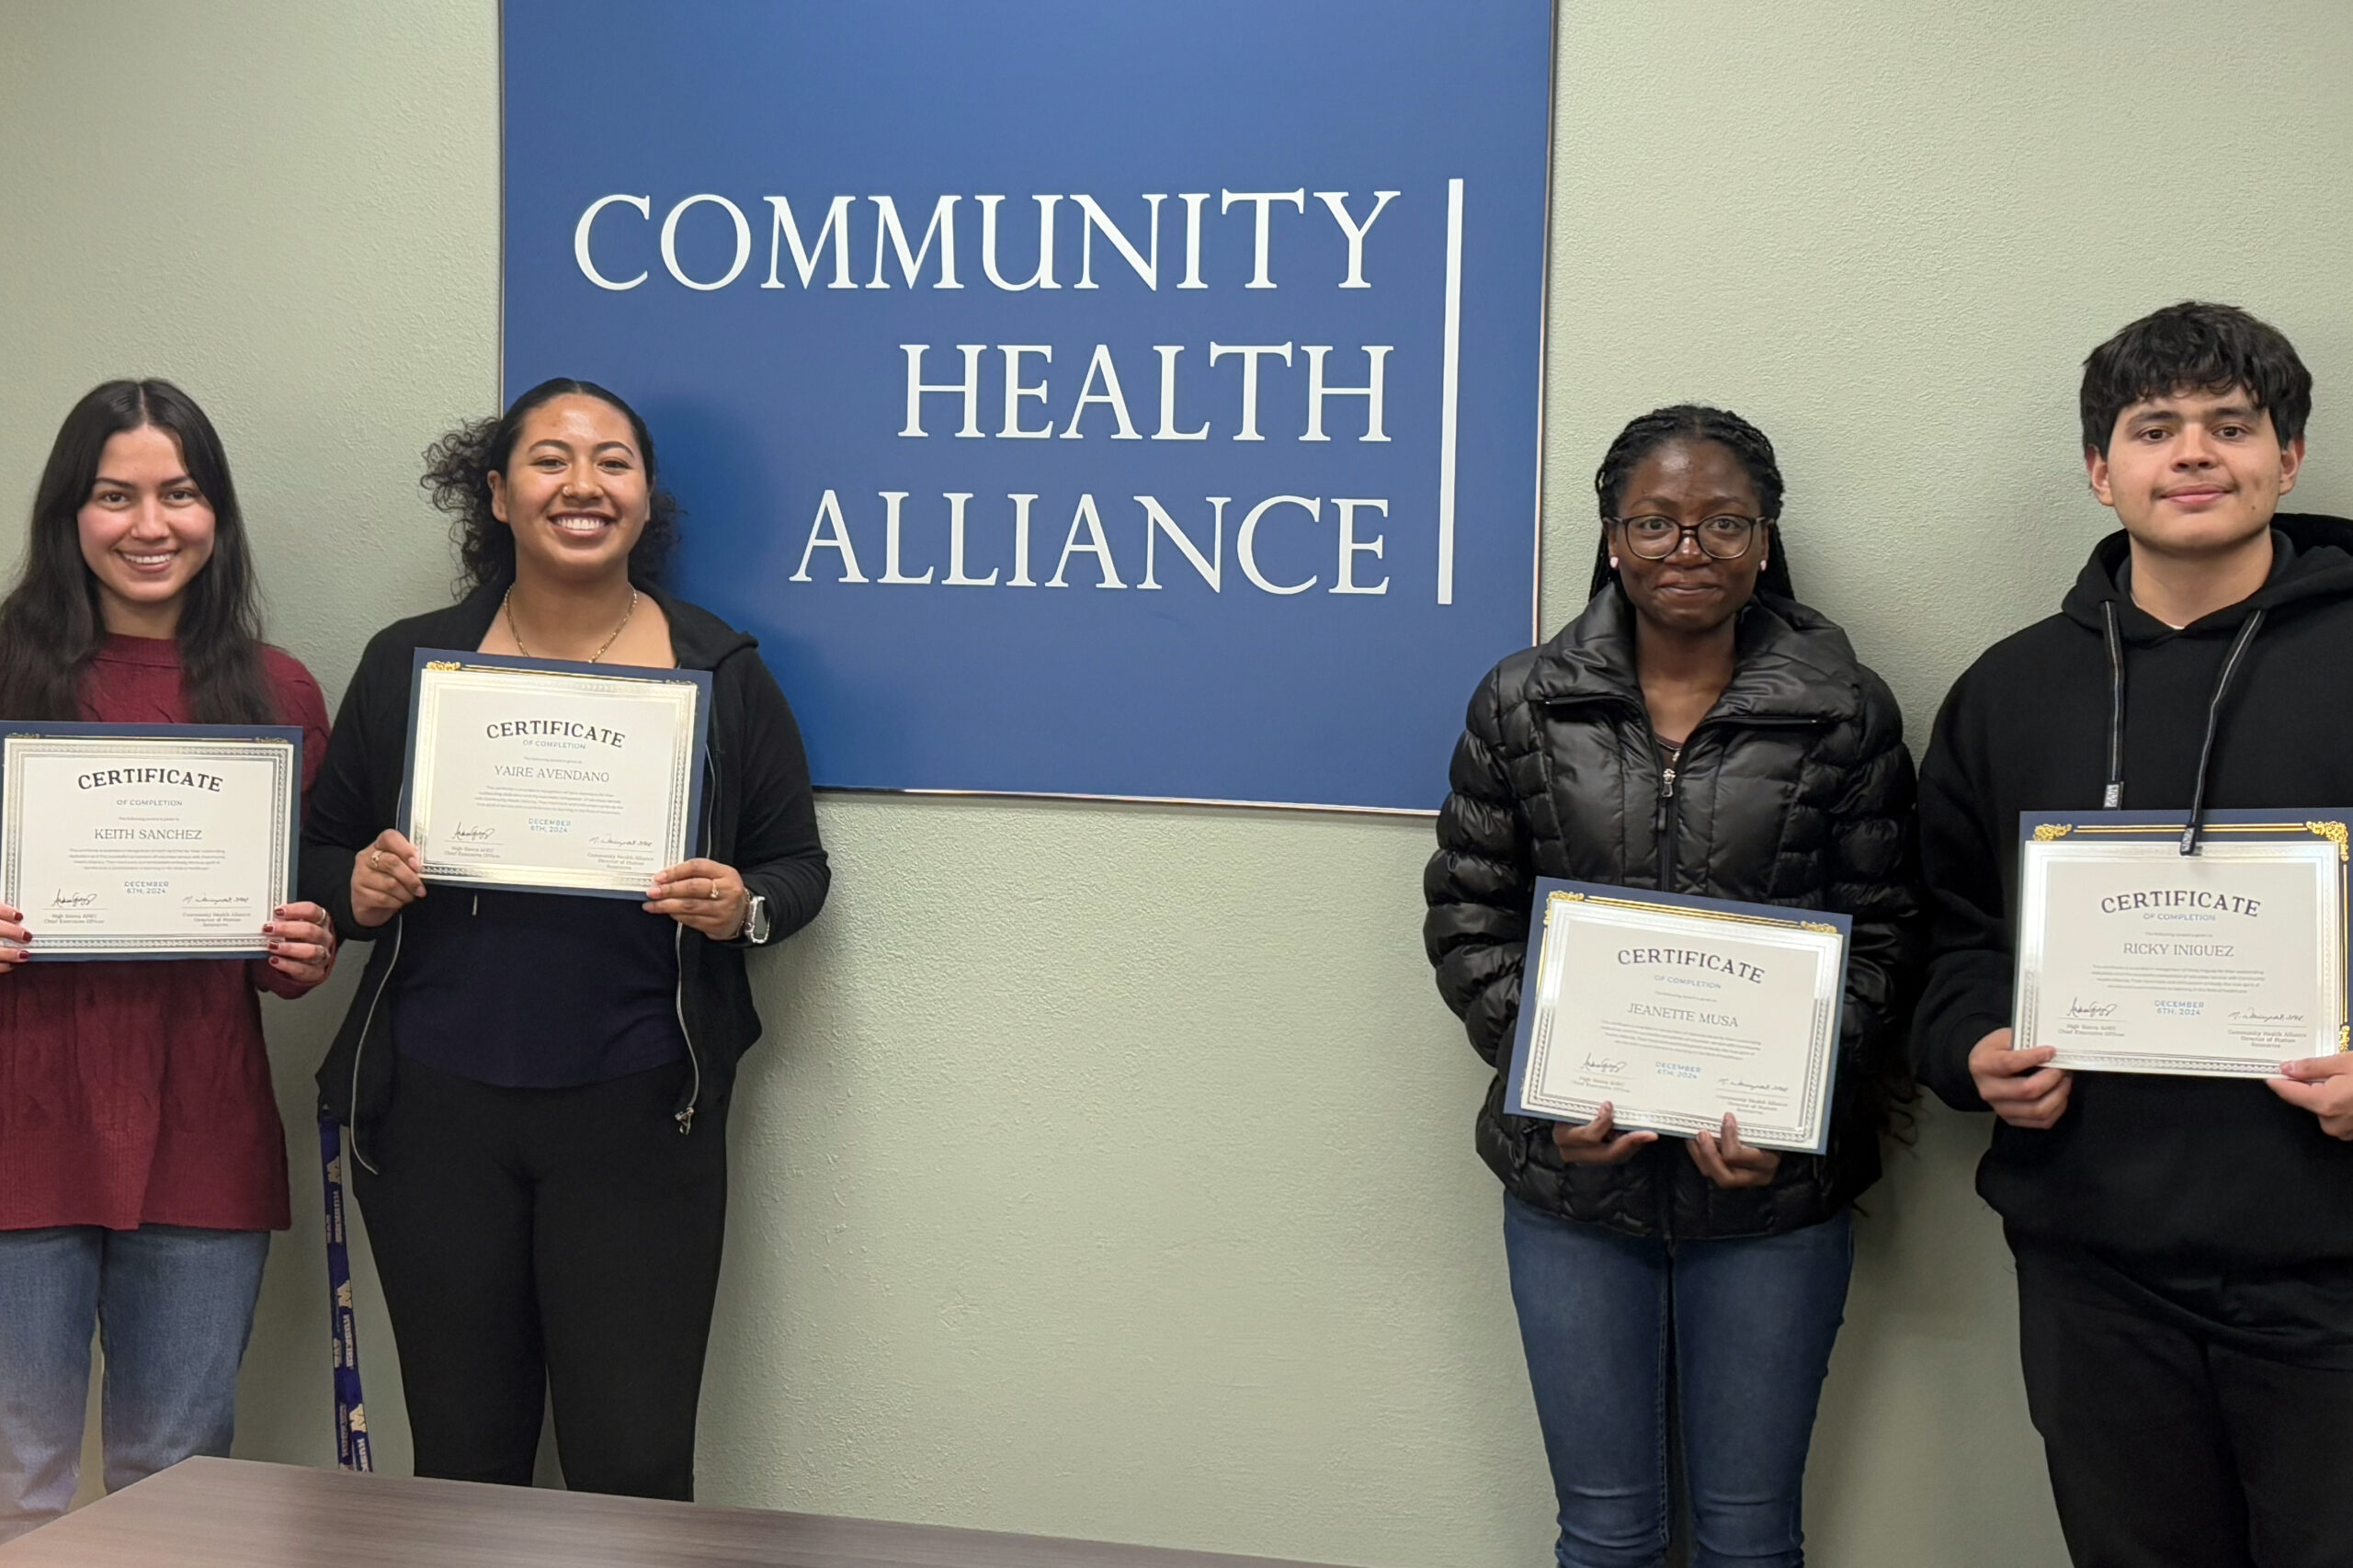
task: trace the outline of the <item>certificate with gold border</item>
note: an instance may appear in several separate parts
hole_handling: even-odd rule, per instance
[[[1506,1108],[1516,1115],[1582,1123],[1608,1102],[1616,1127],[1684,1137],[1719,1129],[1727,1112],[1736,1117],[1743,1142],[1773,1149],[1818,1153],[1826,1150],[1830,1100],[1836,1070],[1849,917],[1840,915],[1542,878],[1536,886],[1517,1040],[1506,1080]]]
[[[301,730],[291,727],[10,722],[0,731],[0,901],[24,913],[39,960],[249,958],[267,954],[264,926],[290,894],[301,786]]]
[[[422,858],[426,881],[477,888],[642,898],[654,873],[697,855],[711,676],[706,671],[589,665],[427,649],[415,652],[407,765],[400,810],[401,827]]]
[[[2192,842],[2184,812],[2110,812],[2023,815],[2014,1027],[2016,1048],[2055,1047],[2054,1065],[2073,1070],[2209,1076],[2270,1077],[2285,1061],[2337,1052],[2347,1048],[2347,827],[2353,810],[2210,812]]]

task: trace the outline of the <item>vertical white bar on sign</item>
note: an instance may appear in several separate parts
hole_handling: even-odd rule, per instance
[[[1449,180],[1447,228],[1439,457],[1438,602],[1443,606],[1452,603],[1455,513],[1457,412],[1458,408],[1462,222],[1464,180],[1457,176]]]

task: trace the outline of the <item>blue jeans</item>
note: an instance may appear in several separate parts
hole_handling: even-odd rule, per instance
[[[84,1226],[0,1232],[0,1543],[63,1515],[76,1490],[96,1326],[104,1347],[103,1430],[106,1487],[112,1492],[193,1455],[227,1455],[232,1439],[236,1374],[249,1336],[269,1239],[267,1232],[231,1232],[149,1225],[125,1233]]]
[[[1842,1320],[1853,1255],[1850,1214],[1771,1237],[1669,1243],[1640,1239],[1545,1213],[1506,1196],[1505,1234],[1512,1290],[1559,1506],[1561,1568],[1649,1568],[1662,1562],[1669,1541],[1669,1355],[1693,1525],[1693,1568],[1737,1564],[1792,1568],[1803,1562],[1801,1504],[1807,1449],[1832,1346]]]

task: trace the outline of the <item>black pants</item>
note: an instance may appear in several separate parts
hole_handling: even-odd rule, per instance
[[[403,1059],[391,1114],[369,1145],[378,1175],[357,1167],[355,1187],[392,1320],[419,1475],[528,1485],[550,1392],[563,1476],[574,1490],[679,1499],[691,1498],[697,1410],[721,1260],[726,1191],[723,1107],[711,1108],[682,1136],[671,1115],[687,1066],[683,1063],[581,1088],[514,1089],[487,1086]]]
[[[2079,1249],[2020,1244],[2016,1237],[2023,1371],[2032,1420],[2042,1437],[2061,1525],[2076,1568],[2325,1568],[2353,1566],[2353,1486],[2346,1480],[2346,1449],[2353,1438],[2353,1335],[2331,1345],[2327,1323],[2346,1321],[2341,1282],[2275,1275],[2246,1281],[2219,1275],[2161,1293]]]

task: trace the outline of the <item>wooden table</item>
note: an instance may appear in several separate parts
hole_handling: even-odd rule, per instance
[[[788,1513],[760,1511],[194,1458],[0,1548],[0,1568],[1312,1568],[1271,1560]]]

